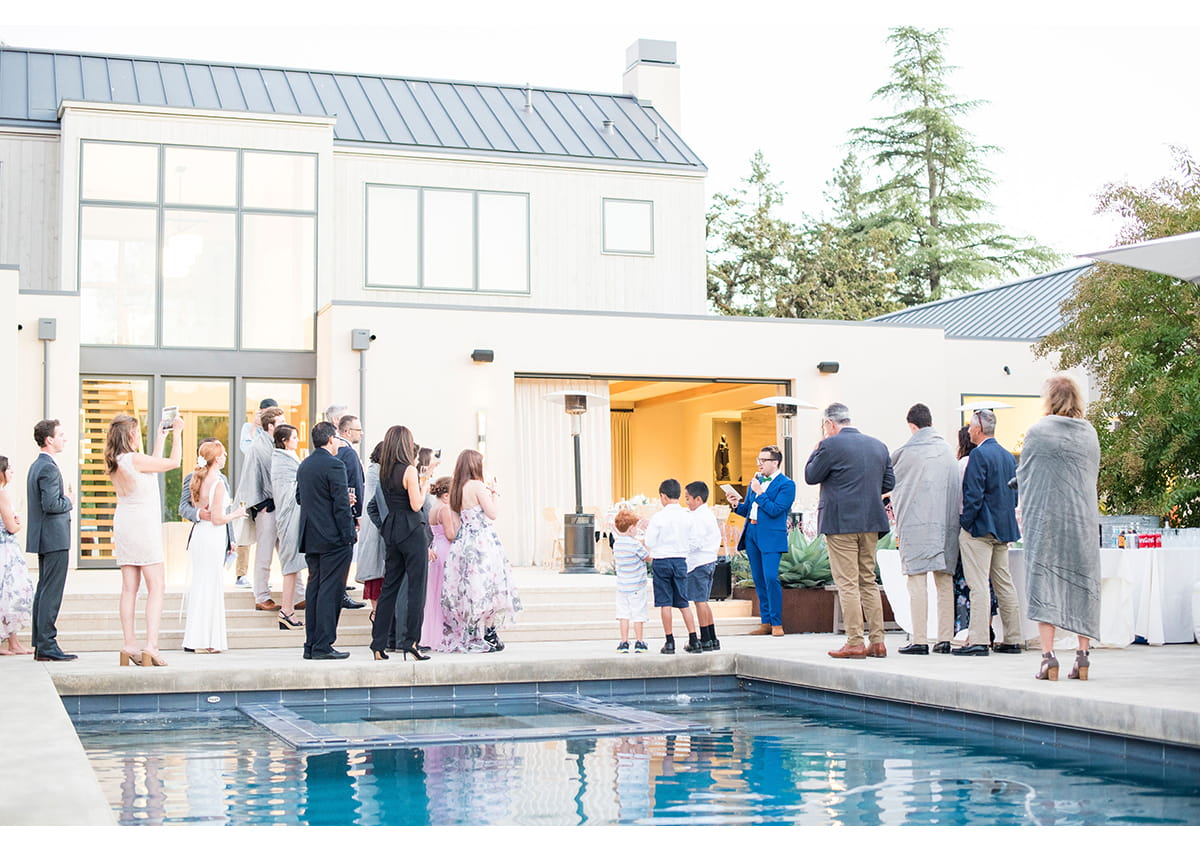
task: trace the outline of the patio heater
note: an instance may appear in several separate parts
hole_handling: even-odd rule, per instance
[[[582,504],[581,449],[580,437],[582,416],[586,413],[588,396],[598,400],[607,401],[606,397],[583,391],[559,391],[543,396],[548,401],[562,405],[569,418],[573,443],[574,467],[575,512],[564,516],[564,543],[563,548],[565,573],[595,573],[595,515],[584,514]]]
[[[784,466],[783,472],[789,478],[793,478],[792,420],[800,408],[815,410],[817,406],[804,400],[789,396],[772,396],[754,401],[755,403],[775,407],[777,416],[782,422]]]

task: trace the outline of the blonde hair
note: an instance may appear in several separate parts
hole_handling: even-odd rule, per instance
[[[126,414],[119,414],[112,419],[107,434],[105,445],[104,457],[106,469],[110,479],[117,470],[118,466],[117,460],[120,455],[135,451],[137,447],[134,435],[140,436],[140,428],[138,420],[134,417]]]
[[[1044,413],[1048,415],[1056,415],[1073,418],[1082,418],[1084,414],[1084,408],[1081,391],[1076,381],[1068,375],[1061,374],[1050,377],[1045,383],[1042,396],[1043,400]]]
[[[193,505],[199,507],[199,495],[209,473],[213,468],[217,459],[225,450],[223,444],[218,440],[212,440],[202,444],[198,450],[198,461],[202,459],[207,462],[202,465],[198,463],[192,473],[192,477],[189,488],[190,500]]]

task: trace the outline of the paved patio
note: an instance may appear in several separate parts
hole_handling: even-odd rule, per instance
[[[512,643],[501,655],[435,655],[429,662],[374,661],[366,647],[351,647],[351,658],[341,662],[303,661],[294,649],[240,650],[213,656],[166,652],[169,668],[118,668],[116,653],[89,653],[70,663],[36,663],[29,657],[0,657],[0,686],[5,696],[4,724],[0,726],[0,775],[22,781],[9,784],[0,802],[0,825],[113,824],[113,819],[70,722],[62,697],[90,694],[116,695],[399,686],[418,686],[734,675],[1115,734],[1200,748],[1200,644],[1093,651],[1093,679],[1085,683],[1065,680],[1053,683],[1033,680],[1038,654],[978,658],[898,656],[894,651],[905,642],[900,635],[888,635],[889,658],[839,662],[825,655],[842,640],[831,635],[723,637],[721,652],[696,655],[617,655],[612,641]]]

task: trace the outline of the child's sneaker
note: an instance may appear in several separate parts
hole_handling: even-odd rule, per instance
[[[621,641],[618,645],[615,652],[627,654],[630,652],[630,646],[628,641]]]
[[[648,647],[645,642],[640,640],[635,642],[634,649],[634,653],[643,653],[648,652]]]

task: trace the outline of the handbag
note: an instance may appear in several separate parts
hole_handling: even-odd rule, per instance
[[[254,522],[249,516],[245,516],[232,521],[233,527],[232,531],[233,537],[233,541],[236,546],[248,546],[254,543],[256,539]]]

